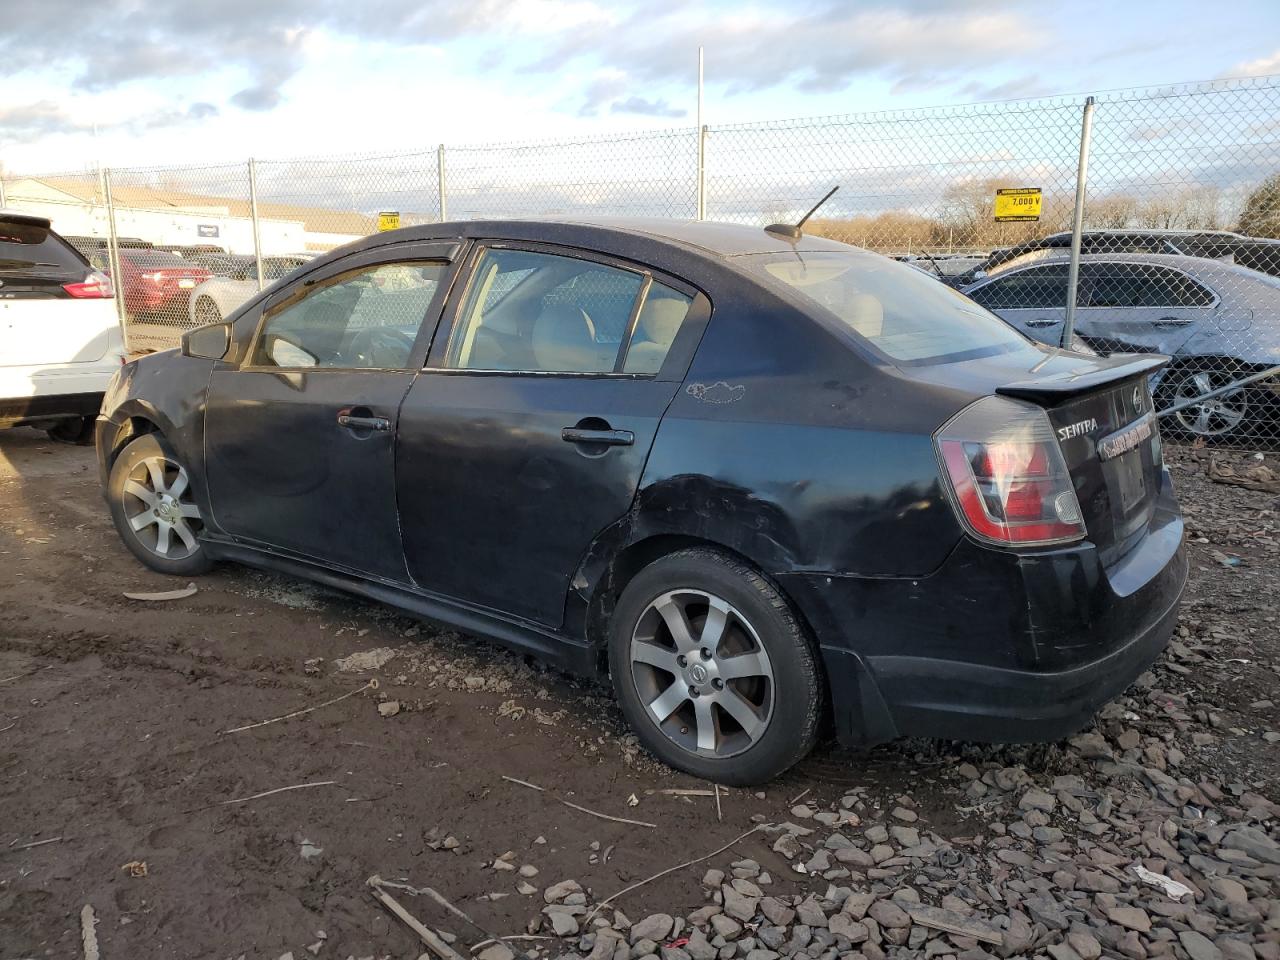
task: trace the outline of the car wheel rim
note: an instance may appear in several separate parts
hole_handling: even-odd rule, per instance
[[[1175,415],[1184,430],[1200,436],[1217,436],[1227,434],[1238,428],[1248,412],[1245,390],[1241,389],[1221,396],[1199,402],[1179,411]],[[1193,400],[1230,383],[1231,379],[1225,374],[1209,371],[1198,371],[1184,376],[1179,382],[1173,397],[1175,404]]]
[[[187,472],[182,466],[162,456],[153,456],[136,463],[125,480],[122,496],[126,520],[135,537],[147,550],[164,559],[181,560],[191,557],[200,550],[197,535],[202,526],[200,512],[193,500]]]
[[[638,620],[629,645],[632,681],[649,721],[681,749],[699,756],[718,759],[734,756],[754,746],[768,729],[773,714],[775,683],[770,659],[754,628],[742,613],[720,597],[698,590],[673,590],[652,601]]]
[[[216,307],[208,300],[202,299],[197,303],[196,310],[196,319],[200,325],[204,325],[216,323],[221,319]]]

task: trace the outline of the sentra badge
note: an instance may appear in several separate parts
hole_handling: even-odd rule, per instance
[[[1060,441],[1064,441],[1090,433],[1097,429],[1098,425],[1096,418],[1090,418],[1062,427],[1058,428],[1057,433]]]

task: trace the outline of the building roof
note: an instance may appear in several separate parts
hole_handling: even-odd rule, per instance
[[[247,195],[241,198],[192,193],[160,185],[112,183],[112,202],[119,207],[157,211],[205,212],[244,218],[251,217],[251,208]],[[268,219],[301,221],[308,233],[333,233],[360,236],[375,232],[377,227],[376,218],[357,212],[267,201],[258,202],[259,216]],[[72,197],[83,203],[100,203],[104,201],[97,177],[52,176],[25,178]],[[10,199],[21,198],[20,187],[9,185]]]

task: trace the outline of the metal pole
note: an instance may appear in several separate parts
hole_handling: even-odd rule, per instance
[[[3,176],[0,176],[0,208],[3,208],[7,206],[7,196],[5,184]]]
[[[107,211],[108,245],[108,260],[122,337],[128,349],[127,310],[124,297],[123,277],[121,272],[116,218],[111,186],[111,175],[109,169],[103,169],[101,173],[103,190]]]
[[[445,145],[439,144],[437,154],[437,166],[439,209],[439,220],[444,223],[448,218],[446,192],[446,178]]]
[[[264,276],[260,235],[260,225],[257,199],[256,162],[251,157],[248,162],[250,205],[255,260],[258,290],[262,291],[264,287]]]
[[[707,129],[703,122],[704,64],[704,48],[700,45],[698,49],[696,121],[698,138],[697,147],[696,193],[696,220],[701,221],[706,219],[705,174],[705,158]]]
[[[1085,101],[1083,112],[1073,218],[1067,290],[1066,313],[1061,345],[1068,350],[1073,340],[1076,309],[1081,241],[1092,125],[1095,103],[1094,97],[1090,96]]]

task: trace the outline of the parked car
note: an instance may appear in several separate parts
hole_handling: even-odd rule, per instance
[[[192,290],[189,300],[190,321],[196,326],[219,322],[258,291],[256,259],[251,256],[207,255],[193,258],[192,262],[210,271],[211,277]],[[265,256],[262,261],[264,282],[269,283],[276,281],[313,259],[313,255]]]
[[[724,224],[637,220],[598,225],[531,221],[446,223],[380,233],[323,256],[249,300],[222,323],[187,332],[182,349],[129,363],[110,388],[96,434],[104,493],[123,543],[149,568],[187,577],[226,559],[301,575],[527,651],[589,676],[608,677],[641,742],[670,765],[723,783],[760,783],[800,760],[829,716],[845,743],[872,744],[906,734],[1008,741],[1057,738],[1074,731],[1148,666],[1169,638],[1187,573],[1179,512],[1163,462],[1146,379],[1164,358],[1090,358],[1035,344],[968,299],[910,268],[836,242]]]
[[[1280,240],[1246,236],[1228,231],[1200,230],[1157,230],[1100,229],[1081,231],[1081,255],[1124,254],[1129,253],[1191,256],[1225,261],[1273,275],[1280,275]],[[1072,236],[1071,232],[1059,232],[996,251],[966,272],[956,275],[956,285],[962,286],[973,283],[996,268],[1036,251],[1070,249]]]
[[[91,442],[93,426],[107,383],[123,362],[124,352],[110,279],[96,270],[41,217],[0,208],[0,427],[27,425],[46,429],[53,438],[71,442]]]
[[[1081,257],[1075,332],[1091,347],[1103,353],[1124,352],[1164,353],[1175,361],[1156,376],[1155,399],[1158,409],[1198,397],[1280,362],[1280,279],[1223,261],[1158,254],[1096,254]],[[1033,338],[1052,344],[1060,342],[1065,320],[1069,250],[1049,249],[1027,254],[994,270],[987,278],[965,288],[963,292]],[[1267,385],[1238,389],[1170,415],[1168,419],[1180,434],[1209,438],[1238,437],[1274,418],[1276,395]]]
[[[168,326],[176,324],[186,326],[189,321],[189,299],[191,291],[210,277],[209,271],[167,251],[122,246],[118,252],[121,277],[113,279],[123,298],[130,321]],[[101,272],[111,275],[111,265],[108,250],[104,247],[90,256],[90,260]]]

